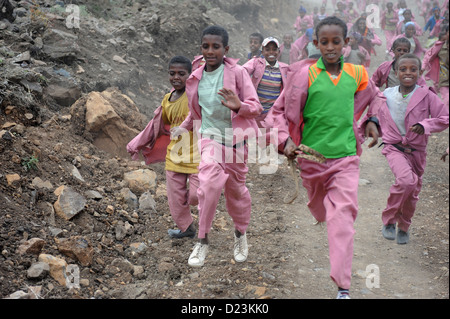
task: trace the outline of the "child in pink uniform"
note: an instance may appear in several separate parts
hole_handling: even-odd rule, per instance
[[[371,78],[377,87],[382,88],[383,86],[388,87],[398,86],[400,84],[397,76],[396,75],[396,63],[401,56],[405,54],[410,53],[411,47],[410,41],[406,38],[400,37],[393,42],[392,47],[390,51],[394,56],[393,60],[384,62],[376,69]],[[421,86],[427,85],[426,84],[424,77],[420,77],[417,84]]]
[[[449,106],[449,53],[448,49],[449,37],[449,31],[448,26],[439,34],[439,39],[425,54],[423,61],[423,67],[426,72],[425,79],[433,81],[435,90],[440,93],[442,99],[445,105]]]
[[[224,189],[227,210],[235,225],[234,259],[238,262],[243,262],[247,259],[248,249],[246,231],[250,220],[251,208],[251,197],[245,183],[248,170],[246,163],[247,151],[246,139],[259,136],[259,130],[255,118],[263,111],[250,77],[246,70],[237,64],[237,60],[224,57],[229,51],[227,31],[220,26],[214,26],[204,29],[202,36],[201,49],[205,60],[205,64],[192,73],[186,84],[186,91],[188,95],[190,112],[185,121],[171,133],[176,137],[185,129],[189,130],[194,127],[196,133],[201,133],[199,146],[201,157],[199,168],[199,178],[200,184],[198,189],[199,209],[199,224],[198,241],[187,263],[194,268],[203,266],[209,247],[209,240],[208,235],[216,212],[217,204]]]
[[[426,50],[422,47],[420,40],[417,36],[416,34],[416,30],[414,26],[413,22],[409,22],[405,24],[405,33],[399,35],[394,38],[394,41],[402,37],[403,37],[409,40],[411,44],[411,53],[417,55],[420,59]]]
[[[409,240],[409,229],[415,210],[422,184],[422,179],[426,164],[426,149],[429,137],[431,133],[444,131],[449,125],[449,110],[438,96],[427,87],[421,87],[416,84],[419,77],[422,73],[420,59],[412,54],[406,54],[399,58],[397,65],[397,75],[400,81],[399,86],[386,89],[383,93],[387,99],[387,103],[379,109],[378,115],[384,146],[383,152],[395,177],[395,184],[391,186],[386,208],[382,213],[383,228],[382,233],[385,238],[391,240],[397,239],[397,244],[406,244]],[[396,235],[396,223],[399,229]]]
[[[354,225],[358,210],[357,197],[359,174],[359,156],[362,152],[361,145],[364,141],[363,135],[370,136],[373,140],[369,147],[375,145],[378,138],[377,121],[374,117],[376,109],[385,101],[382,95],[369,79],[365,68],[343,62],[342,49],[348,43],[346,23],[336,17],[327,17],[317,24],[314,43],[321,52],[322,58],[292,65],[289,69],[285,88],[267,116],[264,123],[266,128],[278,128],[278,150],[293,159],[299,152],[295,147],[302,143],[322,153],[327,159],[326,163],[322,164],[304,159],[299,159],[303,184],[308,193],[308,207],[317,221],[327,223],[331,271],[330,276],[339,289],[338,298],[349,298],[348,292],[351,282],[353,249]],[[366,116],[368,120],[358,127],[357,122],[370,103]]]
[[[384,31],[386,42],[386,47],[387,51],[389,51],[392,45],[392,41],[393,39],[396,35],[396,26],[398,22],[398,17],[397,13],[393,10],[393,3],[391,2],[387,2],[386,5],[386,10],[382,13],[381,20],[381,27]]]
[[[186,133],[180,143],[174,141],[170,142],[169,135],[170,127],[178,126],[187,116],[189,111],[185,89],[186,81],[192,69],[190,60],[181,56],[172,58],[169,64],[169,80],[174,89],[164,97],[160,107],[155,111],[155,115],[146,128],[127,145],[127,150],[131,155],[133,159],[137,160],[141,151],[144,155],[147,164],[165,161],[167,193],[170,212],[178,228],[177,230],[169,229],[169,236],[173,238],[195,237],[196,230],[191,213],[190,207],[198,204],[197,194],[198,180],[198,153],[192,139],[192,132]],[[179,147],[183,142],[187,147]]]

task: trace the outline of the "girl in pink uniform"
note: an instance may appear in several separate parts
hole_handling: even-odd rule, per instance
[[[290,66],[285,87],[280,96],[265,119],[265,128],[278,128],[278,150],[293,159],[299,152],[295,147],[301,143],[318,151],[328,159],[322,164],[299,158],[303,185],[308,191],[308,207],[317,221],[327,223],[328,238],[331,270],[330,276],[339,289],[338,298],[349,298],[348,292],[351,282],[353,249],[354,225],[358,210],[357,195],[359,176],[359,156],[362,152],[361,145],[364,141],[364,135],[374,138],[369,147],[375,145],[378,138],[377,121],[374,117],[376,109],[384,102],[383,96],[370,80],[364,67],[343,62],[342,49],[349,42],[346,23],[336,17],[327,17],[317,24],[314,43],[321,52],[323,58]],[[358,127],[357,122],[369,104],[367,119],[361,120],[362,126]]]
[[[248,170],[246,163],[248,152],[246,142],[247,138],[253,138],[259,136],[259,130],[255,118],[262,112],[262,108],[248,72],[237,64],[237,60],[224,57],[229,51],[227,31],[218,25],[204,29],[202,36],[201,48],[205,63],[192,73],[186,84],[186,91],[188,96],[190,112],[187,118],[179,127],[172,130],[173,137],[179,136],[180,131],[194,129],[195,133],[200,133],[199,146],[201,157],[199,168],[199,186],[198,190],[199,208],[199,229],[198,236],[199,240],[188,260],[188,264],[193,267],[200,267],[204,264],[209,247],[209,234],[216,211],[217,205],[223,190],[227,209],[235,225],[234,257],[237,262],[243,262],[247,259],[248,251],[246,232],[250,220],[251,208],[251,197],[245,183]]]
[[[429,137],[431,133],[444,131],[449,125],[449,109],[436,94],[427,87],[417,86],[417,80],[422,74],[420,58],[412,54],[405,54],[397,61],[397,75],[400,81],[399,86],[386,89],[383,93],[387,99],[387,103],[379,109],[378,115],[384,146],[383,152],[395,177],[395,184],[391,186],[386,208],[382,213],[383,228],[382,233],[385,238],[391,240],[397,239],[397,244],[406,244],[409,240],[409,229],[415,210],[422,184],[422,178],[426,164],[426,149]],[[399,229],[396,235],[396,223]]]

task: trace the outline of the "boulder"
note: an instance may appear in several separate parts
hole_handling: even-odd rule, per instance
[[[132,171],[124,174],[124,180],[128,186],[129,189],[135,194],[142,194],[151,190],[155,190],[157,182],[157,176],[155,172],[151,170],[147,169],[137,169],[139,170]]]
[[[126,145],[144,128],[147,121],[130,98],[123,94],[117,89],[109,89],[102,92],[92,92],[78,100],[71,108],[72,123],[78,135],[86,135],[91,137],[93,145],[104,151],[115,156],[125,157],[129,156],[126,149]]]
[[[53,255],[45,254],[40,254],[38,260],[40,262],[47,263],[49,266],[50,272],[50,276],[54,279],[61,285],[66,285],[66,276],[65,274],[67,266],[68,266],[66,261],[64,259],[52,256]]]
[[[77,261],[79,261],[82,266],[88,266],[92,263],[93,253],[94,251],[88,240],[81,236],[75,236],[68,239],[55,239],[56,244],[59,251],[63,254]]]
[[[46,242],[42,239],[40,238],[33,238],[29,240],[19,246],[17,250],[17,253],[21,255],[28,254],[39,255],[42,249]]]
[[[31,266],[27,271],[27,277],[30,279],[35,279],[39,280],[44,278],[49,274],[50,270],[49,264],[44,262],[36,262],[31,265]]]
[[[67,81],[65,85],[60,83],[56,84],[51,84],[45,89],[45,93],[55,101],[59,105],[65,107],[69,107],[73,104],[80,98],[82,93],[80,88],[77,86],[68,82]]]
[[[68,187],[64,187],[58,197],[58,200],[54,204],[54,208],[57,215],[67,220],[70,220],[84,209],[86,203],[86,199],[81,195],[73,190],[72,188]]]

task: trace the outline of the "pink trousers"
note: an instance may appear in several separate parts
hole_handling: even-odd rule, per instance
[[[351,156],[338,159],[328,159],[326,163],[322,164],[316,163],[308,160],[300,159],[301,175],[303,185],[307,191],[309,200],[308,206],[313,216],[320,222],[326,222],[327,227],[330,263],[330,276],[339,288],[349,289],[351,284],[353,249],[353,243],[355,231],[354,226],[358,210],[358,198],[359,164],[360,160],[358,156]]]
[[[166,171],[166,181],[168,202],[171,215],[177,226],[182,232],[186,231],[188,227],[192,224],[193,220],[191,213],[190,206],[194,206],[198,205],[197,191],[199,183],[198,174],[188,174]],[[189,188],[188,190],[187,183],[188,178],[189,180]]]
[[[245,233],[250,220],[251,210],[251,197],[245,183],[248,170],[246,163],[247,152],[247,146],[243,145],[235,148],[224,146],[214,141],[204,139],[201,142],[201,161],[199,167],[199,186],[198,190],[199,210],[199,229],[198,238],[204,238],[210,231],[220,197],[223,190],[226,203],[227,210],[234,223],[235,229],[241,233]]]
[[[382,221],[384,225],[398,223],[398,228],[406,232],[409,228],[415,211],[422,185],[422,178],[426,164],[426,152],[415,151],[409,154],[403,152],[398,150],[392,145],[386,145],[383,150],[382,153],[386,158],[391,169],[395,177],[395,183],[391,186],[386,208],[382,213]]]

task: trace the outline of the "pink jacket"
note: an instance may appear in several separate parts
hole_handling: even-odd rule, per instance
[[[290,136],[296,145],[300,145],[302,137],[303,117],[302,113],[308,97],[308,75],[309,67],[318,60],[308,59],[296,63],[290,66],[287,75],[288,81],[283,91],[278,99],[270,110],[264,122],[264,128],[278,128],[278,150],[282,152],[286,141]],[[384,104],[386,99],[372,81],[370,81],[366,89],[355,94],[354,112],[355,118],[353,127],[357,141],[357,152],[360,156],[362,152],[361,145],[364,141],[363,133],[365,128],[364,122],[359,129],[357,122],[365,110],[369,106],[366,116],[369,117],[376,116],[377,109]]]
[[[382,63],[375,71],[372,76],[371,79],[377,87],[381,88],[385,84],[387,88],[388,78],[389,74],[393,64],[396,61],[392,60],[391,61],[387,61]],[[423,76],[418,79],[417,84],[421,86],[426,86],[426,82]]]
[[[370,53],[363,47],[361,46],[359,46],[359,50],[363,53],[365,57],[364,65],[367,69],[368,68],[370,67],[371,57]],[[352,48],[348,45],[344,47],[342,51],[344,58],[346,58],[350,55],[351,49]]]
[[[253,58],[243,65],[243,68],[246,69],[249,74],[252,78],[252,82],[256,90],[262,79],[266,66],[266,60],[263,58]],[[290,66],[286,64],[278,61],[278,62],[282,76],[282,83],[285,83],[287,79],[287,71],[289,67]]]
[[[405,117],[405,127],[408,128],[416,124],[421,124],[425,131],[424,135],[419,135],[408,130],[405,136],[401,135],[394,121],[386,104],[381,107],[378,112],[378,117],[383,138],[383,142],[387,144],[400,144],[408,145],[420,151],[426,151],[429,136],[433,133],[443,131],[449,127],[449,113],[448,106],[444,105],[443,101],[433,92],[431,88],[425,87],[420,87],[414,92],[408,105]]]
[[[166,161],[165,160],[167,152],[167,148],[170,143],[170,125],[165,125],[162,118],[162,105],[155,110],[153,119],[148,124],[144,130],[128,143],[127,147],[127,151],[131,156],[133,160],[139,160],[139,155],[141,151],[147,165],[153,163]]]
[[[439,81],[440,68],[438,55],[445,42],[443,41],[436,41],[434,45],[429,49],[426,52],[422,62],[422,66],[425,72],[427,72],[424,79],[433,81],[436,85]]]
[[[259,101],[259,99],[248,72],[241,66],[237,64],[238,59],[224,58],[225,67],[224,74],[224,87],[233,90],[240,98],[242,105],[238,112],[234,112],[230,110],[230,114],[232,122],[232,127],[234,131],[234,144],[242,142],[248,138],[259,136],[260,132],[257,124],[255,118],[260,115],[263,109]],[[194,121],[201,121],[202,117],[201,108],[199,104],[198,89],[199,83],[202,77],[206,65],[202,65],[191,74],[186,83],[186,91],[189,103],[189,115],[180,126],[189,131],[194,128]]]
[[[301,51],[299,47],[294,43],[292,43],[291,46],[289,57],[290,57],[289,62],[291,64],[295,63],[295,62],[299,61],[301,55],[300,51]],[[283,43],[280,47],[280,52],[277,58],[279,60],[285,48],[285,46]]]
[[[445,19],[439,19],[436,23],[432,30],[431,31],[429,35],[429,37],[438,37],[441,30],[441,26],[444,20]]]

